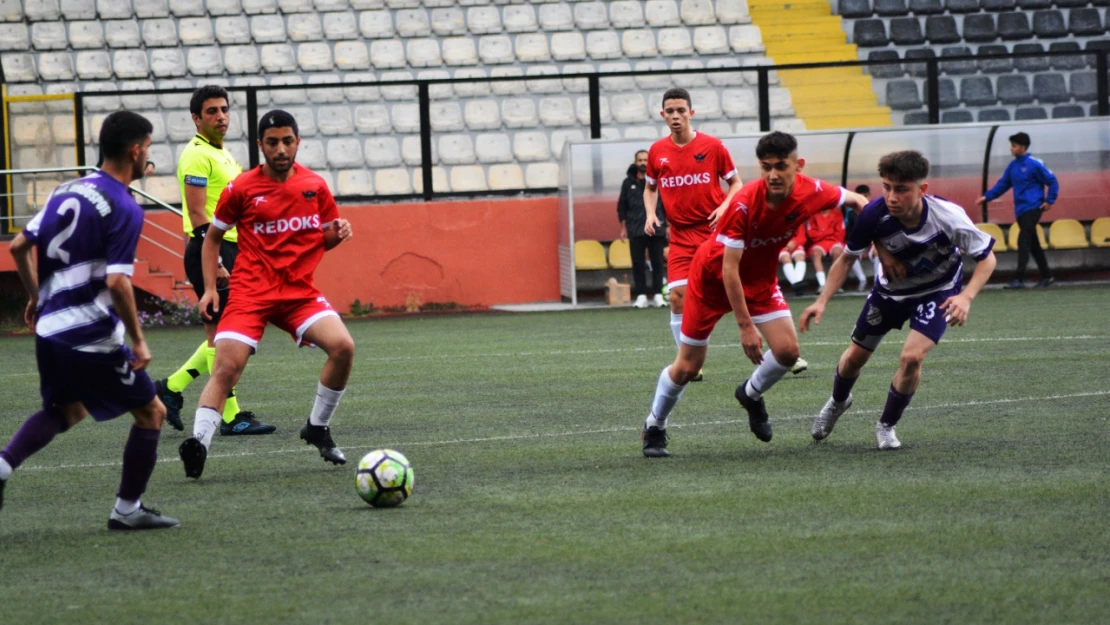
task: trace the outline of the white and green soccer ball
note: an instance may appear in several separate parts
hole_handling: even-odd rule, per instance
[[[366,502],[375,507],[396,507],[405,501],[412,492],[414,484],[414,473],[410,463],[404,455],[396,451],[388,449],[370,451],[359,462],[356,474],[356,491]]]

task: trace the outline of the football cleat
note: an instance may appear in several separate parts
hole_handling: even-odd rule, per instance
[[[697,374],[693,376],[690,380],[690,382],[702,382],[704,379],[704,370],[699,370]]]
[[[895,450],[900,449],[902,445],[895,433],[895,426],[887,426],[878,420],[875,427],[878,449],[883,450]]]
[[[171,528],[180,528],[180,522],[176,519],[163,515],[158,511],[140,504],[139,508],[130,514],[124,515],[113,508],[108,523],[108,530],[141,530]]]
[[[330,435],[330,428],[327,426],[316,426],[307,421],[300,431],[300,438],[308,444],[316,446],[324,460],[337,465],[341,465],[346,463],[346,459],[343,453],[336,445]]]
[[[804,282],[800,282],[793,285],[794,293],[795,296],[804,296],[806,292],[806,285]]]
[[[799,357],[794,364],[790,370],[791,374],[797,375],[807,370],[808,366],[808,362],[800,357]]]
[[[1022,289],[1026,287],[1023,281],[1015,279],[1008,285],[1003,287],[1006,289]]]
[[[811,431],[812,437],[818,441],[822,440],[829,436],[840,416],[850,408],[853,402],[853,398],[850,393],[848,397],[844,402],[838,402],[830,397],[815,419]]]
[[[1037,287],[1044,288],[1050,286],[1056,282],[1055,278],[1051,277],[1046,277],[1048,278],[1044,278],[1037,283]]]
[[[263,423],[256,418],[253,412],[247,411],[240,411],[232,422],[221,422],[220,427],[220,432],[221,436],[245,435],[259,435],[270,434],[276,430],[276,426]]]
[[[652,302],[654,307],[661,308],[667,305],[664,301],[663,295],[658,293],[654,295]]]
[[[668,436],[666,430],[655,426],[645,427],[642,432],[643,450],[643,456],[650,458],[668,457],[669,453],[667,449]]]
[[[637,297],[633,304],[633,307],[642,309],[648,307],[648,301],[646,295],[640,293]]]
[[[749,397],[745,391],[746,381],[736,388],[735,397],[748,414],[750,428],[757,439],[763,442],[770,442],[772,438],[772,426],[769,421],[769,417],[765,407],[764,399],[755,400]]]
[[[196,437],[191,437],[183,441],[179,448],[179,454],[184,465],[186,477],[195,479],[199,479],[203,472],[207,455],[207,449]]]
[[[168,389],[167,384],[169,379],[163,378],[155,382],[156,395],[162,402],[166,408],[166,419],[175,430],[180,431],[184,431],[184,426],[180,412],[183,406],[183,395],[179,392],[175,392]]]

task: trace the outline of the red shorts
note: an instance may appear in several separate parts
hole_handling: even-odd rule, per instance
[[[250,346],[256,351],[267,323],[271,323],[290,334],[299,346],[303,341],[303,336],[312,324],[322,318],[332,316],[339,317],[338,313],[330,306],[325,297],[317,292],[300,297],[271,300],[264,300],[239,297],[232,297],[223,313],[219,323],[215,340],[229,339],[239,341]]]
[[[699,248],[713,233],[707,228],[693,227],[682,228],[672,225],[671,230],[671,238],[667,260],[667,282],[669,287],[682,287],[687,285],[694,256]]]
[[[699,276],[690,280],[685,298],[680,339],[683,343],[694,346],[706,346],[715,326],[723,316],[733,311],[722,283],[714,276],[707,279]],[[760,299],[746,298],[746,305],[754,323],[761,324],[778,318],[791,316],[790,309],[776,282],[770,296]]]
[[[820,249],[825,257],[832,254],[833,250],[838,248],[843,250],[844,246],[843,242],[835,239],[825,239],[820,241],[816,241],[809,244],[806,249],[806,253],[807,257],[812,256],[814,250]]]

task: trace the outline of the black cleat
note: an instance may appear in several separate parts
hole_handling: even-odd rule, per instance
[[[806,285],[804,282],[800,282],[793,285],[794,295],[799,297],[805,295],[806,291]]]
[[[1018,289],[1024,289],[1025,285],[1023,281],[1015,279],[1009,285],[1002,287],[1005,289],[1017,290]]]
[[[1041,279],[1037,284],[1037,287],[1044,288],[1049,286],[1056,282],[1055,278],[1051,277]]]
[[[220,427],[220,432],[221,436],[245,435],[263,435],[272,433],[276,430],[276,426],[263,423],[256,418],[253,412],[247,411],[240,411],[231,423],[221,422]]]
[[[750,428],[757,439],[763,442],[770,442],[772,438],[772,426],[769,421],[769,417],[765,407],[765,403],[762,397],[758,400],[751,399],[745,391],[746,381],[736,388],[735,397],[748,414]]]
[[[176,519],[163,515],[158,511],[140,504],[140,508],[125,516],[113,508],[108,523],[108,530],[141,530],[171,528],[180,528],[180,522]]]
[[[669,453],[667,449],[668,437],[666,429],[662,429],[656,426],[646,427],[642,430],[643,451],[643,456],[650,458],[655,458],[668,457]]]
[[[693,376],[690,380],[690,382],[700,382],[704,381],[704,370],[699,370],[697,374]]]
[[[179,448],[179,454],[184,465],[186,477],[195,479],[199,479],[203,472],[207,455],[207,450],[201,442],[193,436],[183,441]]]
[[[300,438],[308,444],[316,446],[324,460],[337,465],[341,465],[346,463],[346,459],[343,453],[336,445],[330,435],[330,428],[327,426],[316,426],[307,421],[300,431]]]
[[[183,395],[178,392],[173,392],[167,388],[168,379],[164,378],[155,382],[155,386],[156,394],[166,407],[166,419],[175,430],[180,431],[184,431],[184,426],[180,412],[183,406]]]

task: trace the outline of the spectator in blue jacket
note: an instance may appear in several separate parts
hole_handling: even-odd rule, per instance
[[[1037,264],[1041,278],[1036,286],[1047,287],[1054,282],[1036,231],[1036,227],[1043,212],[1049,210],[1056,201],[1059,189],[1058,181],[1053,172],[1040,160],[1028,154],[1030,138],[1026,133],[1020,132],[1009,137],[1014,160],[1009,164],[1000,180],[976,202],[983,204],[995,200],[1013,187],[1016,222],[1020,229],[1018,241],[1018,259],[1016,275],[1008,288],[1016,289],[1025,288],[1024,279],[1030,253]]]

